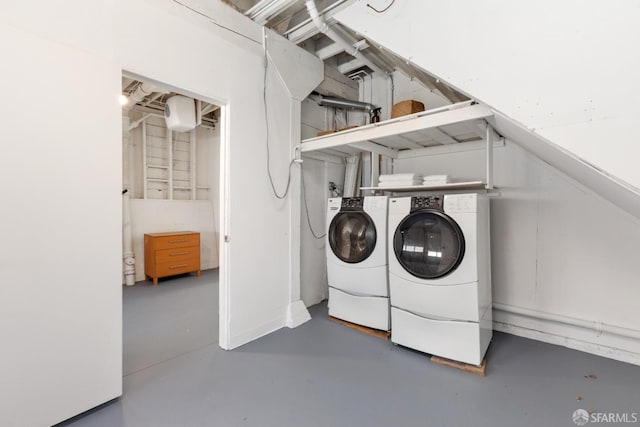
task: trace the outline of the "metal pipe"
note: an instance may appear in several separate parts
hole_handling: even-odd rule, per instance
[[[327,97],[320,94],[313,94],[308,97],[313,100],[320,106],[337,108],[348,109],[362,110],[367,112],[378,107],[370,103],[363,102],[334,97]]]
[[[633,329],[626,328],[603,323],[599,321],[589,321],[570,317],[562,315],[558,315],[535,310],[498,303],[493,302],[493,307],[495,310],[541,320],[564,324],[594,331],[599,334],[604,333],[640,340],[640,331]]]
[[[388,78],[388,72],[371,61],[359,52],[359,48],[355,47],[341,36],[326,23],[320,15],[318,11],[314,0],[306,0],[305,4],[310,17],[318,30],[337,43],[344,49],[344,51],[358,59],[374,71],[380,73],[384,78]]]

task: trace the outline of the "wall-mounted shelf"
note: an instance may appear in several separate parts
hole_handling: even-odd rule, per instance
[[[380,187],[360,187],[361,190],[368,190],[380,192],[408,192],[431,191],[437,191],[444,190],[442,191],[455,190],[482,190],[486,188],[486,184],[481,181],[470,181],[468,182],[463,182],[432,185],[403,186],[391,187],[384,186]]]
[[[442,146],[460,147],[467,143],[477,145],[478,141],[483,141],[486,145],[486,183],[478,181],[448,184],[437,186],[387,187],[364,187],[360,189],[378,192],[385,191],[389,192],[432,191],[447,190],[451,191],[466,190],[493,189],[493,142],[502,139],[485,120],[495,115],[490,107],[470,101],[466,101],[442,107],[321,136],[301,141],[300,150],[301,154],[318,151],[331,155],[346,157],[363,151],[371,152],[373,165],[379,163],[372,157],[385,156],[395,159],[409,158],[426,154],[425,150],[429,151]],[[378,168],[371,168],[371,183],[378,182]]]
[[[363,151],[367,151],[397,159],[412,156],[415,150],[419,150],[434,146],[452,144],[463,144],[468,141],[476,141],[484,139],[486,124],[485,119],[493,116],[493,112],[488,106],[467,101],[375,123],[309,139],[303,140],[300,148],[302,153],[321,150],[330,154],[346,156]]]

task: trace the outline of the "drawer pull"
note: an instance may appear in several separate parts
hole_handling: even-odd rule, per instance
[[[178,240],[170,240],[167,242],[172,243],[181,243],[189,241],[186,239],[180,239]]]
[[[181,264],[179,265],[171,266],[168,268],[172,269],[175,269],[185,267],[189,265],[187,264]]]
[[[169,256],[177,256],[189,254],[191,252],[186,251],[184,252],[178,252],[169,254]]]

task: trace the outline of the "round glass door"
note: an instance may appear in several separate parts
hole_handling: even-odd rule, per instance
[[[328,237],[330,246],[334,254],[341,260],[348,263],[357,263],[362,261],[369,257],[375,248],[376,240],[376,231],[375,226],[371,218],[364,212],[341,212],[336,215],[332,221],[328,233]]]
[[[412,275],[424,279],[435,279],[445,276],[455,270],[461,262],[464,255],[465,245],[463,234],[456,222],[446,215],[438,211],[425,210],[415,212],[405,217],[396,229],[393,243],[395,255],[401,265]]]

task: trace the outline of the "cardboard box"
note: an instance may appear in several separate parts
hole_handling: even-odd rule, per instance
[[[424,104],[418,101],[412,100],[408,100],[397,103],[392,107],[391,118],[395,118],[416,113],[421,112],[425,110]]]

